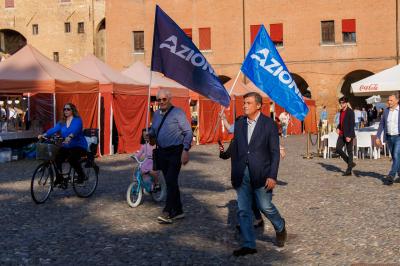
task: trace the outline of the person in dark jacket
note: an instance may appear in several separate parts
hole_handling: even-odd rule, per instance
[[[254,215],[255,221],[253,225],[254,225],[254,228],[258,228],[259,227],[264,226],[264,221],[263,221],[261,213],[257,206],[256,198],[254,193],[253,192],[252,206],[252,210]],[[224,147],[220,141],[219,144],[220,153],[219,157],[222,159],[226,160],[231,158],[231,150],[232,142],[235,140],[232,140],[226,151],[225,151]],[[240,230],[240,225],[236,225],[236,228]]]
[[[236,121],[234,131],[234,139],[231,149],[231,182],[237,193],[238,207],[238,214],[241,232],[244,240],[241,248],[233,252],[233,256],[242,256],[257,253],[254,231],[252,224],[252,194],[255,193],[257,204],[259,209],[272,223],[276,232],[276,244],[280,247],[284,246],[287,237],[285,221],[281,216],[278,210],[272,202],[272,191],[276,185],[280,156],[279,139],[278,130],[273,120],[260,112],[262,104],[262,99],[261,95],[255,92],[251,92],[244,95],[244,112],[246,116]]]
[[[347,168],[343,175],[348,176],[352,175],[352,169],[357,165],[353,161],[353,141],[355,137],[355,118],[354,111],[348,107],[348,101],[346,97],[339,98],[339,103],[341,107],[340,115],[339,120],[339,124],[337,128],[338,138],[336,146],[336,151],[339,155],[347,164]],[[347,154],[343,151],[343,146],[346,146]]]

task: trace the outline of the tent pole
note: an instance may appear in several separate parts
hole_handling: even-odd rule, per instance
[[[54,92],[53,94],[53,126],[57,125],[56,124],[56,96]]]
[[[111,155],[113,154],[113,150],[112,146],[113,147],[112,143],[113,133],[113,106],[111,102],[110,115],[110,129],[111,127],[110,134],[110,144],[109,146],[110,150],[109,154]],[[112,96],[113,98],[113,95]]]
[[[213,132],[213,136],[214,136],[218,127],[218,125],[220,121],[221,116],[223,113],[225,109],[225,107],[222,107],[222,108],[218,115],[217,122],[214,128]],[[232,86],[229,91],[229,97],[233,91],[234,88],[236,84],[241,73],[241,69],[240,69],[236,77]]]
[[[31,103],[30,105],[30,95],[32,94],[28,93],[27,103],[28,115],[27,120],[30,121],[31,114],[30,107]]]
[[[101,120],[100,122],[101,116],[101,94],[99,91],[98,98],[98,118],[97,116],[98,122],[98,129],[99,131],[98,135],[99,139],[98,140],[98,148],[99,156],[102,157],[101,150]]]

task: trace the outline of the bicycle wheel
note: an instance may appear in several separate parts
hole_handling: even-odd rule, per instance
[[[136,207],[140,205],[142,201],[143,193],[143,189],[140,184],[136,181],[138,180],[134,180],[129,186],[126,193],[127,202],[130,207]]]
[[[31,180],[31,196],[33,200],[36,204],[40,204],[45,202],[48,198],[50,194],[53,187],[54,182],[54,177],[53,170],[50,163],[46,162],[41,164],[35,169],[35,170]]]
[[[72,185],[75,192],[78,197],[86,198],[91,196],[95,191],[97,187],[98,183],[98,167],[94,162],[92,163],[86,159],[81,161],[81,166],[85,174],[85,178],[84,178],[83,182],[78,182],[78,176],[75,171],[74,169],[72,172],[72,177],[73,177],[72,181]]]
[[[160,188],[156,190],[154,188],[151,192],[152,199],[156,202],[160,202],[165,200],[167,192],[166,184],[165,180],[161,171],[159,173],[159,182]]]

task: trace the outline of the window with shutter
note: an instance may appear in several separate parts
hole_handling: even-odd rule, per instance
[[[14,0],[5,0],[5,8],[14,8],[15,7],[14,4]]]
[[[32,24],[32,35],[38,35],[39,31],[38,26],[38,24]]]
[[[252,45],[256,37],[261,26],[262,25],[250,25],[250,41]]]
[[[271,39],[275,45],[275,46],[279,47],[283,46],[283,24],[281,23],[277,23],[279,24],[270,24],[270,35]]]
[[[78,25],[78,34],[83,34],[85,31],[84,26],[84,22],[79,22]]]
[[[199,46],[200,50],[211,50],[211,29],[209,28],[199,28]]]
[[[59,52],[53,52],[53,61],[58,62],[59,62]]]
[[[321,43],[324,44],[334,44],[335,42],[335,34],[334,25],[334,21],[321,21]]]
[[[65,33],[70,33],[71,31],[71,26],[70,22],[66,22],[64,23]]]
[[[187,29],[183,29],[183,30],[188,37],[192,40],[192,29],[190,28],[185,28]]]
[[[342,22],[342,29],[343,43],[355,43],[356,41],[356,20],[354,19],[343,19]]]
[[[134,31],[133,34],[133,51],[136,53],[143,53],[144,51],[144,31]]]

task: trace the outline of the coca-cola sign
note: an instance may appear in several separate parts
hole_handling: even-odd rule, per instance
[[[360,87],[360,91],[378,91],[378,84],[371,84],[367,85],[361,85]]]

